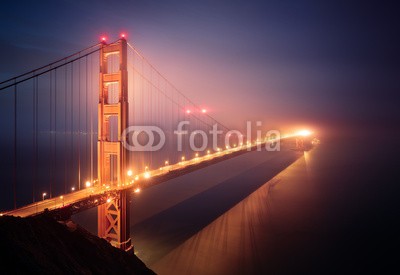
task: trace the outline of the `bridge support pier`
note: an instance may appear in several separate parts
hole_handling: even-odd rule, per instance
[[[123,250],[128,251],[133,250],[133,245],[131,244],[130,233],[130,190],[121,190],[116,198],[98,207],[98,235],[108,241],[114,246]]]

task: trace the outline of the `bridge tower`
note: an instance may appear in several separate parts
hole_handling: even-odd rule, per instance
[[[98,174],[99,184],[103,185],[113,185],[125,183],[125,173],[127,165],[127,156],[122,143],[123,139],[122,134],[123,130],[128,126],[128,88],[127,65],[127,42],[123,37],[116,42],[111,44],[102,44],[100,52],[100,74],[99,93],[98,116]],[[130,193],[123,190],[118,192],[118,194],[116,198],[98,207],[98,236],[107,239],[112,245],[127,251],[133,249],[131,243],[129,231]]]

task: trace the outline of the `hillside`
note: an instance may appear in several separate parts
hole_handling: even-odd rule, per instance
[[[36,274],[155,274],[151,270],[147,268],[143,262],[133,254],[129,254],[112,246],[105,240],[91,234],[82,228],[70,222],[66,225],[58,222],[46,215],[42,215],[35,217],[21,218],[17,217],[7,216],[0,217],[0,248],[1,252],[0,263],[2,270],[8,270],[15,274],[23,274],[27,273]]]

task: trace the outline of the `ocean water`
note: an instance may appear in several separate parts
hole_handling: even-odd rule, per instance
[[[399,152],[396,138],[361,136],[324,138],[318,146],[300,156],[291,169],[270,187],[265,184],[281,170],[273,171],[274,165],[267,159],[272,155],[251,153],[184,176],[167,184],[153,187],[132,197],[131,236],[139,257],[161,274],[171,274],[191,266],[190,272],[194,274],[263,274],[267,273],[282,274],[304,273],[327,274],[355,274],[370,271],[382,273],[396,267],[394,254],[399,244],[397,221],[399,217]],[[96,208],[74,218],[96,232]],[[224,240],[222,247],[218,247],[218,240]],[[242,207],[239,213],[235,207]],[[226,255],[233,257],[226,261]]]
[[[384,142],[373,139],[353,138],[323,140],[319,146],[306,153],[288,168],[192,236],[182,243],[155,261],[149,260],[150,267],[160,274],[176,274],[180,273],[201,274],[353,274],[368,272],[384,273],[396,266],[394,252],[399,242],[397,222],[399,214],[398,191],[397,156],[396,149]],[[152,240],[148,239],[142,246],[151,248]],[[238,175],[232,181],[246,181]],[[160,242],[159,249],[167,244]],[[194,202],[190,208],[197,207]]]

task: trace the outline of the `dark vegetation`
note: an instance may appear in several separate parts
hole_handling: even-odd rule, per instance
[[[155,274],[151,270],[147,268],[143,262],[132,253],[128,253],[112,246],[105,240],[91,234],[84,229],[75,224],[70,221],[65,223],[58,222],[48,215],[43,214],[38,216],[25,218],[6,216],[0,217],[0,248],[1,252],[0,263],[2,270],[10,274],[24,274],[28,273],[33,274]]]

